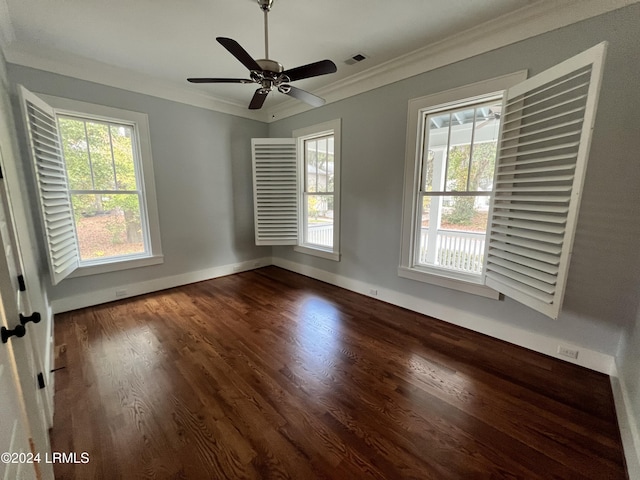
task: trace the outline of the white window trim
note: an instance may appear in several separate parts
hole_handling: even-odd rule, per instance
[[[159,264],[164,262],[161,245],[159,221],[151,148],[149,123],[147,114],[53,96],[37,94],[53,108],[56,114],[77,116],[86,119],[107,120],[115,122],[126,122],[135,125],[139,142],[138,146],[140,154],[139,171],[142,196],[141,215],[145,216],[148,233],[146,240],[148,253],[136,255],[130,255],[108,260],[84,261],[79,266],[68,278],[72,278],[111,272]]]
[[[302,201],[304,195],[304,140],[329,134],[334,135],[334,201],[333,248],[329,249],[314,245],[302,243],[304,236],[304,222],[305,214],[303,201],[299,202],[299,223],[298,244],[292,248],[297,252],[335,261],[340,261],[340,193],[341,161],[341,119],[336,119],[312,126],[294,130],[291,135],[296,139],[299,158],[299,197]]]
[[[500,95],[508,88],[526,79],[528,71],[524,70],[510,74],[422,97],[410,100],[408,104],[407,132],[405,162],[405,180],[403,206],[400,264],[397,273],[401,277],[495,299],[500,298],[500,293],[484,285],[482,275],[476,279],[442,269],[414,265],[414,256],[416,237],[414,229],[414,223],[416,216],[416,200],[419,190],[421,164],[422,136],[419,132],[422,120],[422,112],[437,107],[457,106],[464,102],[475,102],[492,95]]]

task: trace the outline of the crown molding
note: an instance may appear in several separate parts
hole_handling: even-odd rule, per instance
[[[117,67],[84,57],[73,55],[57,50],[36,48],[14,43],[3,49],[7,62],[50,72],[92,82],[173,101],[219,112],[264,122],[266,121],[266,112],[248,110],[245,105],[226,100],[190,89],[171,82],[162,80],[128,69]]]
[[[362,93],[550,31],[640,2],[640,0],[541,0],[527,6],[401,56],[316,90],[312,92],[325,98],[328,104]],[[8,62],[195,106],[241,117],[269,123],[310,110],[309,106],[294,100],[286,100],[258,111],[248,110],[245,105],[216,97],[207,93],[198,92],[172,82],[157,79],[148,75],[59,51],[30,47],[17,42],[5,0],[0,0],[0,46]]]
[[[379,65],[375,66],[313,92],[324,98],[328,104],[368,91],[450,64],[548,32],[590,18],[637,3],[639,0],[567,0],[563,2],[543,0],[479,25],[473,28],[418,49]],[[267,122],[272,122],[310,110],[312,108],[298,102],[288,100],[269,109]]]

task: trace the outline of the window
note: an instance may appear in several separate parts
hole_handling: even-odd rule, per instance
[[[322,248],[332,249],[334,241],[333,235],[334,227],[334,136],[330,135],[304,139],[302,150],[303,173],[304,177],[303,184],[302,244]]]
[[[403,211],[403,238],[400,276],[494,298],[500,296],[496,291],[483,285],[483,277],[486,240],[504,92],[509,87],[526,78],[526,71],[517,73],[409,101],[407,149],[405,172],[405,197]]]
[[[295,138],[276,138],[252,139],[255,230],[257,245],[293,245],[296,251],[333,260],[339,261],[340,173],[340,119],[292,132]]]
[[[58,115],[58,124],[74,216],[81,265],[94,261],[144,254],[147,249],[141,215],[142,194],[136,174],[136,166],[140,161],[134,148],[136,135],[133,125],[96,120],[66,115]]]
[[[75,276],[99,273],[162,263],[147,118],[143,114],[42,95],[37,96],[22,88],[21,92],[38,184],[44,227],[47,236],[53,284],[57,283],[75,271]]]
[[[299,242],[296,250],[302,252],[338,260],[339,248],[339,173],[340,120],[338,120],[305,129],[295,131],[294,136],[298,141],[299,162],[301,169],[301,212],[299,224]]]
[[[401,259],[398,274],[403,277],[495,298],[501,293],[555,319],[561,310],[597,103],[606,43],[602,43],[525,81],[522,72],[413,100],[409,103]]]
[[[484,252],[487,223],[493,180],[502,100],[502,96],[490,95],[486,98],[463,102],[453,106],[438,107],[421,111],[420,150],[418,156],[421,160],[419,167],[420,186],[418,193],[419,198],[415,230],[417,235],[413,262],[416,267],[424,267],[426,271],[442,271],[457,278],[480,281],[484,263]]]

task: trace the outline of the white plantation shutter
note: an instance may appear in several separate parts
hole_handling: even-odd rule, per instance
[[[297,148],[295,139],[255,138],[252,141],[252,155],[253,171],[255,235],[256,245],[296,245],[298,237],[298,193]]]
[[[19,88],[24,112],[31,158],[34,165],[44,229],[48,250],[50,272],[52,283],[56,285],[78,267],[78,253],[72,207],[70,199],[63,154],[55,116],[52,108],[35,95],[22,87]]]
[[[602,43],[506,91],[504,104],[501,141],[496,165],[495,192],[491,212],[485,271],[485,283],[496,290],[553,318],[557,318],[562,304],[566,282],[599,91],[606,44]]]

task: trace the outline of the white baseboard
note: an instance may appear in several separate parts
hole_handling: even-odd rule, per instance
[[[214,267],[198,271],[155,279],[96,291],[89,294],[83,294],[52,300],[52,309],[55,314],[109,302],[188,284],[198,282],[271,265],[271,257],[265,257],[242,262]],[[116,291],[127,291],[126,295],[116,297]]]
[[[377,291],[376,299],[442,320],[510,343],[606,374],[611,376],[615,371],[615,360],[613,356],[579,346],[580,352],[579,359],[573,360],[557,355],[558,344],[570,346],[566,341],[517,328],[484,316],[448,305],[444,305],[371,284],[277,257],[273,257],[273,265],[371,297],[369,292],[373,289]]]
[[[623,445],[629,480],[640,480],[640,431],[638,423],[639,419],[635,419],[631,408],[632,404],[628,392],[623,376],[617,374],[611,376],[611,382],[619,428]]]

